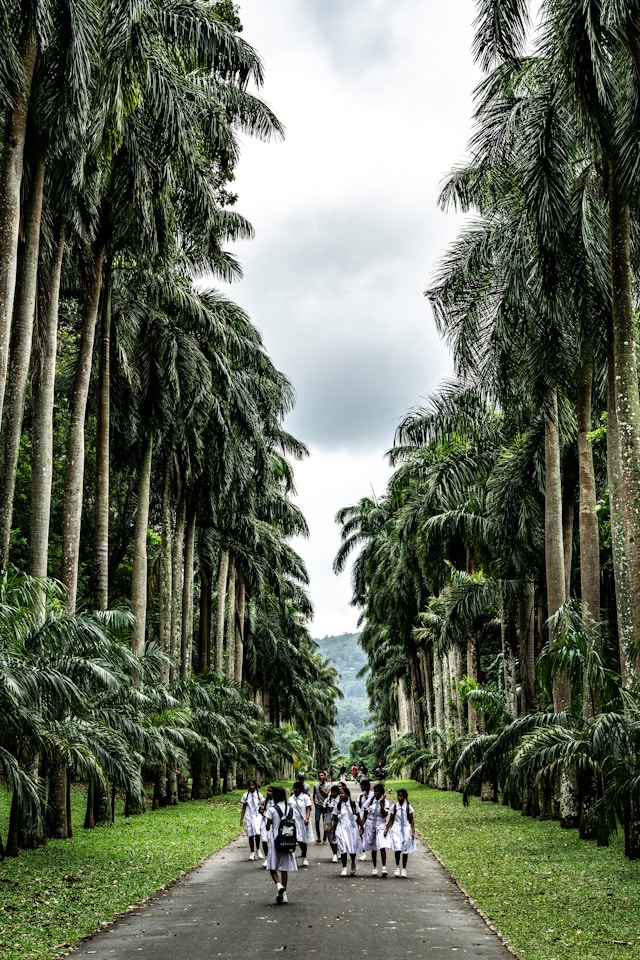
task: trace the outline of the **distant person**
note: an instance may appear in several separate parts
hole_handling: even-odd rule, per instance
[[[318,771],[318,780],[314,785],[312,791],[312,800],[314,804],[314,817],[316,837],[315,843],[320,844],[324,839],[324,810],[325,802],[329,794],[329,788],[325,771]]]
[[[327,774],[327,778],[330,783],[332,783],[334,779],[335,775],[334,767],[332,763],[328,769]]]
[[[302,866],[308,867],[307,850],[308,844],[313,842],[314,838],[313,829],[310,823],[310,819],[312,807],[312,802],[310,796],[303,791],[303,785],[300,780],[296,780],[293,784],[293,795],[289,801],[293,810],[296,827],[296,833],[302,857]]]
[[[297,775],[296,780],[301,783],[303,792],[309,796],[311,796],[311,791],[309,786],[306,782],[306,775],[303,771]]]
[[[283,788],[276,786],[272,786],[273,805],[266,810],[266,827],[268,838],[268,846],[267,867],[276,886],[276,903],[288,903],[287,886],[289,872],[297,871],[295,852],[282,852],[277,849],[275,842],[281,819],[286,816],[288,807],[286,795]]]
[[[391,805],[389,819],[384,832],[385,836],[390,833],[391,845],[394,852],[396,864],[394,876],[406,878],[407,874],[406,868],[408,855],[416,851],[414,812],[408,800],[408,792],[403,788],[399,788],[396,792],[396,801]],[[402,857],[402,867],[400,865]]]
[[[347,770],[346,766],[344,763],[340,765],[339,772],[339,778],[342,783],[346,780],[346,776]]]
[[[387,875],[386,857],[388,848],[392,845],[385,830],[388,812],[388,801],[385,796],[384,785],[380,782],[373,786],[373,798],[366,803],[363,813],[361,829],[363,848],[365,852],[370,850],[373,864],[372,876],[377,876],[377,855],[380,851],[381,865],[381,877],[386,879]]]
[[[375,769],[375,776],[378,781],[382,781],[386,779],[387,773],[383,763],[379,761],[379,763]]]
[[[241,797],[242,810],[240,816],[240,825],[244,825],[249,844],[250,851],[249,860],[253,861],[260,852],[260,834],[262,819],[260,808],[266,800],[259,791],[255,780],[250,779],[247,784],[247,790]]]
[[[351,768],[351,780],[356,781],[358,777],[358,768],[356,764],[354,763]]]
[[[368,776],[368,768],[366,764],[367,763],[362,763],[360,767],[360,776],[363,777],[367,778]]]
[[[268,786],[266,792],[266,798],[262,805],[258,808],[262,816],[260,835],[264,860],[263,865],[266,870],[268,863],[268,835],[266,827],[268,810],[273,806],[273,796],[272,787]]]
[[[339,799],[339,788],[338,784],[331,784],[328,798],[325,802],[325,811],[324,828],[325,838],[328,842],[332,851],[332,862],[338,863],[338,850],[335,838],[334,825],[334,812]]]

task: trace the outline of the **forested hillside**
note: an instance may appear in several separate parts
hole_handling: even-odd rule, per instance
[[[334,661],[340,675],[338,685],[345,698],[337,703],[337,723],[335,739],[337,751],[341,754],[347,754],[350,742],[369,728],[369,703],[365,687],[365,677],[358,678],[357,674],[367,663],[366,655],[358,642],[359,634],[345,634],[338,636],[328,636],[321,640],[316,640],[322,657]]]

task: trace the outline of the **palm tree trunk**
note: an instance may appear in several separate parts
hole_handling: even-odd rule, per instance
[[[614,379],[622,480],[621,497],[624,521],[625,542],[630,584],[631,608],[635,638],[640,637],[640,402],[636,356],[636,338],[632,296],[630,248],[630,216],[628,198],[621,187],[617,162],[614,158],[610,163],[609,176],[609,211],[612,294],[612,352],[614,364]]]
[[[620,451],[619,430],[616,409],[613,359],[608,362],[608,408],[607,431],[607,474],[610,498],[611,532],[618,633],[618,639],[622,684],[625,689],[634,688],[637,678],[636,661],[632,652],[634,644],[634,631],[631,604],[631,585],[629,575],[624,528],[622,501],[622,475]]]
[[[15,295],[20,221],[20,195],[23,169],[28,113],[32,82],[38,51],[37,42],[31,36],[27,42],[22,62],[23,80],[14,103],[6,112],[0,160],[0,423],[2,418],[8,359],[10,335]]]
[[[515,638],[516,634],[514,609],[511,601],[503,598],[501,602],[501,625],[505,700],[508,712],[515,719],[518,715],[516,661],[516,645]]]
[[[244,632],[245,610],[246,590],[244,578],[238,571],[236,574],[237,587],[236,591],[237,597],[237,610],[235,654],[234,662],[235,666],[234,679],[237,684],[241,684],[243,678],[244,656]]]
[[[57,240],[46,260],[41,262],[39,300],[36,322],[36,339],[38,348],[34,353],[32,376],[31,505],[29,547],[29,573],[35,577],[46,577],[48,573],[48,552],[53,466],[53,427],[59,296],[65,241],[65,229],[60,225],[57,235]]]
[[[139,471],[138,486],[138,500],[134,536],[132,567],[132,584],[131,607],[134,618],[134,623],[131,633],[131,649],[135,655],[142,656],[145,644],[147,601],[147,540],[148,530],[153,442],[150,435],[145,440]]]
[[[105,263],[103,303],[101,323],[99,379],[97,409],[96,440],[95,514],[95,555],[96,605],[98,610],[106,610],[108,606],[109,566],[109,478],[110,456],[110,349],[112,298],[112,270],[110,260]]]
[[[171,628],[172,580],[172,538],[170,504],[171,474],[171,459],[167,458],[165,465],[161,506],[161,545],[160,568],[159,621],[159,639],[161,648],[164,653],[169,654],[170,650]],[[169,678],[169,671],[163,671],[162,683],[166,686]]]
[[[66,762],[58,751],[55,749],[49,771],[49,788],[47,810],[47,828],[49,837],[56,839],[67,839],[69,835],[69,827],[67,815],[67,786],[68,774]]]
[[[70,410],[66,454],[66,465],[63,508],[61,580],[66,589],[66,608],[71,613],[75,612],[76,605],[82,511],[85,447],[85,417],[91,374],[92,360],[101,284],[104,243],[97,243],[93,249],[93,259],[90,269],[89,290],[84,304],[78,357]]]
[[[194,555],[197,512],[195,501],[189,503],[185,540],[181,635],[181,668],[180,675],[182,680],[188,679],[191,669],[191,657],[193,638],[193,595],[194,573]]]
[[[224,616],[229,564],[229,550],[223,549],[220,553],[217,596],[216,640],[215,670],[221,672],[223,669],[224,635],[225,614]]]
[[[434,648],[433,655],[434,703],[435,709],[435,725],[438,735],[436,741],[436,752],[438,759],[442,759],[444,755],[444,743],[446,739],[445,718],[444,711],[445,693],[443,689],[443,659]],[[436,776],[436,786],[439,790],[444,788],[444,772],[441,766],[438,766]]]
[[[229,562],[229,567],[227,597],[227,611],[225,637],[225,645],[227,657],[226,664],[226,675],[228,680],[233,680],[235,675],[235,619],[236,615],[235,604],[236,582],[235,559],[231,554]]]
[[[555,388],[550,391],[549,401],[550,409],[545,420],[545,556],[548,616],[553,616],[566,601],[566,593],[562,512],[562,495],[560,441],[558,427],[558,411],[557,392]],[[570,708],[570,696],[567,676],[558,670],[554,678],[553,691],[554,711],[560,712]],[[556,638],[550,635],[550,645],[554,644]]]
[[[24,243],[20,257],[11,342],[9,375],[6,386],[2,434],[2,474],[0,484],[0,569],[4,569],[9,557],[14,495],[23,419],[25,393],[28,375],[33,335],[37,289],[39,248],[45,172],[45,161],[40,155],[35,162],[31,186],[24,213]]]
[[[171,616],[170,631],[170,654],[173,660],[177,662],[180,654],[182,613],[183,584],[184,568],[183,564],[186,517],[186,494],[185,485],[182,483],[177,503],[173,547],[172,574]],[[170,670],[170,683],[174,682],[176,674],[176,669],[173,665]]]
[[[201,570],[200,579],[200,600],[199,623],[198,652],[198,674],[204,674],[210,667],[211,643],[211,602],[212,584],[210,574]]]
[[[524,714],[533,712],[536,706],[535,683],[535,584],[531,581],[525,581],[518,602],[518,624],[520,669],[522,696],[522,709]]]
[[[592,448],[590,442],[593,369],[593,364],[590,358],[582,364],[579,372],[577,412],[578,426],[579,492],[580,572],[582,617],[590,626],[590,644],[599,650],[600,644],[600,551],[595,473]],[[585,718],[593,716],[595,704],[592,704],[586,679],[583,712]]]

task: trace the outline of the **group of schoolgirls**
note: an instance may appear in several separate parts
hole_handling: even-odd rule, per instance
[[[387,876],[386,853],[389,848],[394,851],[396,864],[395,877],[406,877],[407,858],[416,848],[413,809],[409,803],[407,791],[401,788],[394,803],[386,797],[383,783],[376,783],[372,790],[369,781],[361,782],[361,793],[357,802],[352,800],[349,790],[344,782],[331,784],[325,804],[325,838],[331,845],[333,862],[342,862],[341,876],[346,876],[348,857],[351,861],[351,875],[356,874],[356,856],[360,853],[363,860],[370,851],[373,865],[372,875],[378,876],[377,855],[380,851],[382,878]],[[288,799],[283,788],[269,785],[263,797],[254,780],[250,780],[241,799],[242,807],[240,822],[244,825],[250,848],[249,861],[264,855],[264,867],[269,871],[276,886],[276,902],[287,903],[288,874],[298,869],[295,852],[278,850],[276,839],[282,821],[293,815],[303,868],[308,867],[307,848],[315,840],[311,823],[312,801],[302,781],[297,780]]]
[[[333,852],[333,862],[340,860],[342,867],[341,876],[347,876],[347,861],[350,857],[350,875],[356,875],[356,856],[361,853],[360,860],[366,860],[367,853],[371,852],[372,876],[378,876],[378,852],[381,860],[381,877],[387,878],[387,850],[391,849],[394,853],[396,865],[394,876],[406,878],[407,856],[416,851],[414,812],[408,800],[408,792],[402,788],[398,789],[394,803],[385,794],[384,783],[376,783],[372,789],[369,781],[365,779],[360,782],[361,791],[357,801],[353,801],[348,786],[343,782],[332,784],[326,804],[325,835]]]

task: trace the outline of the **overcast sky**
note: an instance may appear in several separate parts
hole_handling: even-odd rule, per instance
[[[350,605],[350,575],[335,576],[330,568],[340,541],[334,518],[337,509],[384,490],[389,472],[384,456],[400,418],[433,391],[451,367],[423,294],[437,260],[456,233],[456,218],[437,209],[438,185],[451,166],[463,160],[471,126],[472,90],[479,78],[470,53],[475,4],[469,0],[239,0],[245,39],[261,53],[267,78],[261,94],[287,128],[284,143],[245,143],[237,176],[238,208],[254,225],[257,238],[236,248],[246,276],[228,291],[259,327],[272,359],[294,384],[298,403],[286,426],[312,451],[308,460],[296,466],[297,497],[311,528],[310,540],[295,544],[308,565],[315,616],[310,630],[315,637],[356,631],[358,611]]]

